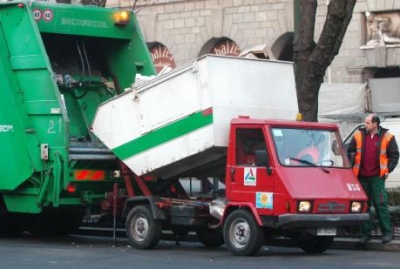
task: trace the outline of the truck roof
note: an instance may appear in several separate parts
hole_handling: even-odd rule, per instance
[[[303,121],[288,120],[270,119],[257,119],[246,117],[238,117],[240,118],[236,118],[232,119],[231,124],[234,125],[238,124],[243,125],[268,125],[273,126],[286,127],[291,128],[289,127],[302,128],[306,128],[325,129],[338,130],[338,126],[336,124],[332,123],[309,122]]]

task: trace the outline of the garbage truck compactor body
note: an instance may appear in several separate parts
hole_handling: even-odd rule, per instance
[[[120,175],[114,171],[120,171],[119,163],[114,155],[89,132],[98,105],[121,92],[133,83],[136,73],[151,75],[155,73],[151,58],[133,13],[120,10],[87,6],[25,1],[0,2],[0,198],[0,225],[3,230],[28,230],[35,233],[55,233],[66,232],[82,219],[84,207],[92,205],[99,206],[104,197],[104,193],[112,188],[114,182],[121,180]]]
[[[125,219],[127,236],[134,248],[147,249],[154,247],[160,239],[163,230],[170,230],[178,237],[195,230],[200,242],[207,246],[214,247],[224,244],[235,255],[253,255],[265,244],[278,243],[302,248],[306,252],[323,252],[329,247],[340,228],[358,225],[368,219],[366,197],[359,183],[353,174],[336,125],[287,120],[295,118],[297,107],[292,63],[274,62],[226,57],[207,56],[108,101],[100,106],[94,119],[93,132],[126,166],[123,175],[134,180],[126,180],[127,195],[122,215]],[[189,178],[226,186],[222,191],[214,187],[211,192],[195,197],[186,191],[182,183]]]

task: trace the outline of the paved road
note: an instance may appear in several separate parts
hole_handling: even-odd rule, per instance
[[[400,258],[397,252],[361,251],[337,250],[329,250],[325,253],[320,255],[308,255],[298,249],[288,248],[265,248],[254,257],[234,257],[223,247],[212,250],[204,248],[199,243],[189,242],[181,242],[181,246],[176,246],[174,242],[161,241],[155,250],[147,251],[141,251],[130,248],[127,244],[126,239],[119,239],[113,247],[111,239],[79,237],[36,239],[27,236],[23,237],[0,237],[0,268],[27,268],[31,269],[62,268],[121,268],[182,269],[191,268],[195,269],[218,268],[244,269],[277,268],[311,268],[315,269],[338,268],[399,268]]]

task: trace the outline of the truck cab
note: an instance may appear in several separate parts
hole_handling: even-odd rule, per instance
[[[223,214],[225,243],[231,252],[238,255],[247,255],[256,253],[263,243],[263,238],[267,238],[274,234],[287,237],[297,242],[307,252],[322,252],[328,248],[339,228],[349,226],[358,225],[368,219],[366,196],[360,184],[353,174],[339,133],[337,125],[316,123],[276,120],[261,120],[240,118],[232,120],[231,125],[226,170],[226,206]]]

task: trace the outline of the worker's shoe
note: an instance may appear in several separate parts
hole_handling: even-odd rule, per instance
[[[365,244],[370,241],[371,241],[372,237],[371,239],[371,236],[369,236],[363,235],[359,241],[360,244]]]
[[[391,235],[383,235],[382,238],[382,243],[384,244],[389,242],[393,240],[393,236]]]

